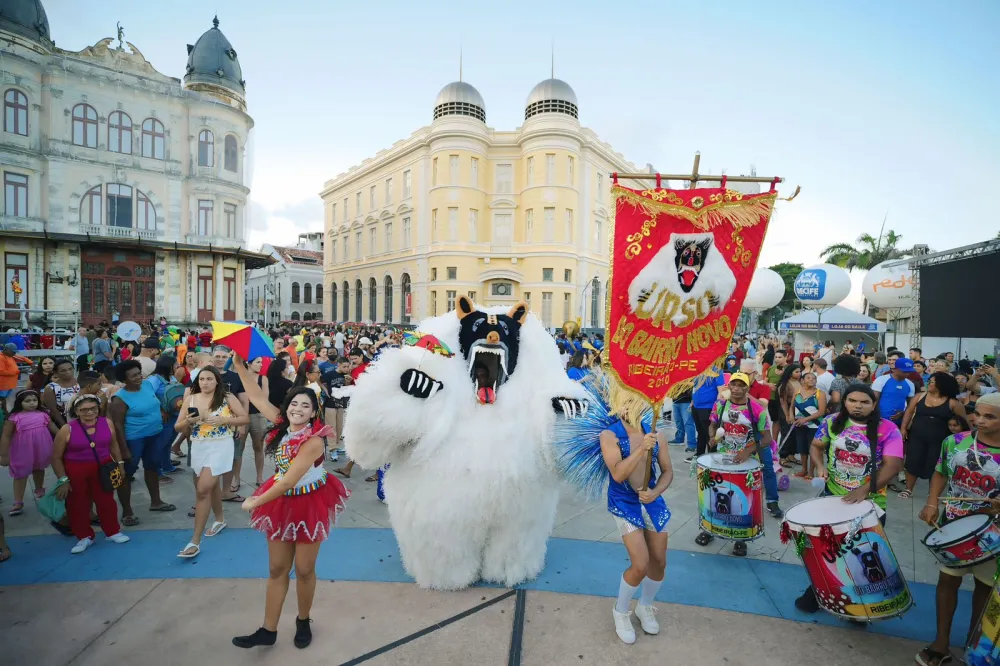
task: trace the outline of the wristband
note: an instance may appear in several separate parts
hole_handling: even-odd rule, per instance
[[[69,480],[68,476],[62,476],[64,477],[60,477],[58,480],[59,483],[64,483],[69,482]]]
[[[937,504],[932,504],[928,503],[924,505],[926,506],[924,507],[938,508],[939,505]]]

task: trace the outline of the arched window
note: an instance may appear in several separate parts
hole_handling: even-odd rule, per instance
[[[165,131],[162,123],[154,118],[148,118],[142,122],[141,136],[142,140],[141,151],[141,156],[161,160],[165,159]]]
[[[198,165],[204,167],[212,167],[214,164],[214,136],[212,132],[208,130],[203,130],[199,133],[198,142]]]
[[[4,131],[24,136],[28,136],[28,113],[27,98],[21,91],[14,89],[9,89],[5,92],[4,99]]]
[[[126,154],[132,154],[132,122],[130,117],[126,114],[120,111],[115,111],[109,115],[108,124],[108,151]]]
[[[291,286],[291,303],[300,303],[300,286],[298,282],[293,282]]]
[[[96,110],[89,105],[80,103],[74,106],[72,113],[72,141],[74,145],[97,148],[97,136],[98,118]]]
[[[309,305],[312,301],[312,284],[305,282],[303,290],[303,302]]]
[[[601,291],[601,284],[599,279],[595,277],[592,282],[591,305],[591,327],[599,327],[600,315]]]
[[[291,314],[291,320],[295,321],[299,321],[300,319],[300,315],[298,311],[293,311]]]
[[[132,187],[116,184],[108,184],[107,189],[107,226],[112,227],[133,228],[133,212]]]
[[[152,231],[156,229],[156,215],[154,206],[145,194],[137,190],[137,199],[136,222],[135,228],[141,230],[148,230]]]
[[[384,280],[384,323],[392,323],[393,319],[393,282],[391,276],[386,276]]]
[[[332,282],[330,290],[331,314],[331,321],[338,322],[338,291],[337,282]]]
[[[361,280],[357,279],[355,283],[355,321],[361,322],[364,321],[363,308],[363,288]]]
[[[343,298],[343,312],[342,316],[344,321],[350,321],[350,306],[349,287],[349,283],[345,280],[342,285],[343,291],[342,300]]]
[[[408,305],[409,305],[411,290],[411,285],[410,276],[405,272],[401,277],[401,316],[400,318],[402,323],[410,323],[411,316]]]
[[[103,223],[102,208],[102,186],[99,185],[91,189],[84,194],[81,200],[80,211],[80,223],[86,225],[100,225]]]
[[[376,322],[378,320],[377,305],[377,282],[374,277],[369,279],[369,317],[372,322]]]
[[[318,306],[323,304],[323,287],[321,283],[317,283],[315,286],[315,302]]]
[[[238,172],[238,144],[235,136],[231,135],[226,135],[224,142],[224,169],[234,173]]]

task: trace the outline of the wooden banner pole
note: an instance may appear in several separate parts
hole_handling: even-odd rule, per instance
[[[648,488],[652,473],[652,468],[655,458],[650,451],[646,453],[647,459],[645,462],[644,478],[640,490],[647,490]],[[651,434],[657,435],[657,424],[660,417],[661,407],[658,403],[653,406],[653,417],[651,430]]]

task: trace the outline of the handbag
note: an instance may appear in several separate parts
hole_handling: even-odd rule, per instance
[[[101,462],[96,451],[96,444],[90,439],[90,446],[93,454],[98,464],[98,477],[103,490],[110,493],[116,490],[122,485],[124,477],[119,463],[116,463],[113,459],[104,463]]]
[[[57,481],[54,485],[47,490],[43,497],[38,500],[36,505],[38,512],[50,520],[56,522],[62,520],[66,513],[65,500],[59,499],[56,495],[56,490],[61,486],[65,485],[66,481]]]

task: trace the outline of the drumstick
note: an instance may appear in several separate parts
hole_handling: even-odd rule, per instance
[[[980,503],[978,502],[986,503],[989,501],[985,499],[978,499],[966,497],[938,497],[939,501],[952,501],[971,502]]]

